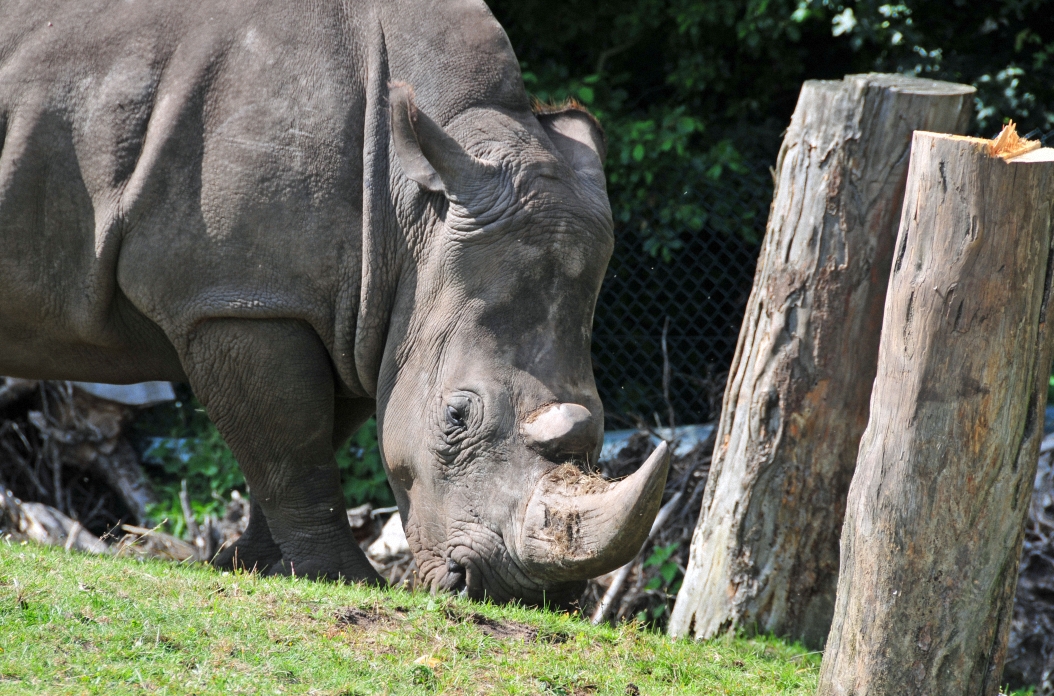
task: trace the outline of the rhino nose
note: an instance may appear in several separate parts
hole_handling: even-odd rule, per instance
[[[556,458],[569,455],[588,455],[597,445],[599,436],[592,415],[588,409],[578,404],[570,403],[558,403],[545,406],[531,413],[525,418],[521,428],[521,433],[527,446],[550,458]]]

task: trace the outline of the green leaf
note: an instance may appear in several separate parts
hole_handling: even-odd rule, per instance
[[[660,569],[660,574],[667,585],[671,583],[676,578],[680,571],[679,567],[673,563],[665,563]]]
[[[686,116],[682,116],[677,119],[677,131],[682,134],[688,134],[700,129],[699,124],[695,119]]]
[[[648,559],[644,562],[643,567],[662,566],[678,548],[680,543],[674,543],[666,546],[658,546],[654,548]]]

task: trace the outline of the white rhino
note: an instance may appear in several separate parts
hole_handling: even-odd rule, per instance
[[[533,602],[571,597],[582,579],[611,570],[636,555],[660,500],[668,466],[663,447],[636,474],[615,485],[582,475],[602,443],[602,409],[591,372],[590,331],[593,309],[612,246],[612,222],[602,169],[603,136],[593,118],[575,106],[533,112],[508,38],[480,0],[182,0],[6,0],[0,7],[0,375],[120,383],[154,380],[188,381],[240,461],[253,498],[250,527],[239,543],[215,559],[218,566],[377,582],[346,521],[333,450],[376,411],[383,457],[422,579],[434,589]]]

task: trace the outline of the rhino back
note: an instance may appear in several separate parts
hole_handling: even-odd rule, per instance
[[[339,5],[212,1],[172,3],[163,0],[63,2],[18,1],[4,4],[0,35],[0,343],[5,348],[0,371],[127,381],[179,371],[173,346],[192,324],[210,316],[293,317],[311,322],[325,339],[332,338],[337,303],[358,290],[361,216],[362,83],[348,20]]]
[[[390,151],[386,101],[389,79],[414,84],[420,106],[444,125],[455,123],[461,137],[487,142],[486,114],[498,110],[538,130],[508,38],[481,0],[341,0],[304,3],[291,0],[8,0],[0,10],[0,342],[0,373],[119,382],[182,377],[178,354],[194,325],[213,317],[294,318],[310,324],[327,346],[349,391],[372,397],[388,324],[401,287],[413,288],[413,239],[405,234],[429,208],[417,186],[403,176]]]

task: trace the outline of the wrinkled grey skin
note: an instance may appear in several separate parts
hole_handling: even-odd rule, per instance
[[[0,375],[126,383],[158,379],[190,382],[239,460],[254,498],[250,529],[216,564],[332,578],[379,580],[355,543],[344,514],[333,449],[376,411],[383,455],[423,580],[434,587],[498,599],[554,600],[572,593],[582,573],[543,572],[518,556],[516,544],[528,500],[544,475],[562,461],[595,457],[603,430],[589,356],[591,314],[612,246],[612,225],[601,169],[601,137],[588,117],[573,111],[535,117],[507,38],[480,0],[352,0],[312,3],[235,0],[6,0],[0,7]],[[580,404],[592,415],[575,430],[574,447],[527,447],[519,431],[525,419],[556,402]],[[427,125],[435,123],[468,158],[447,163]]]

